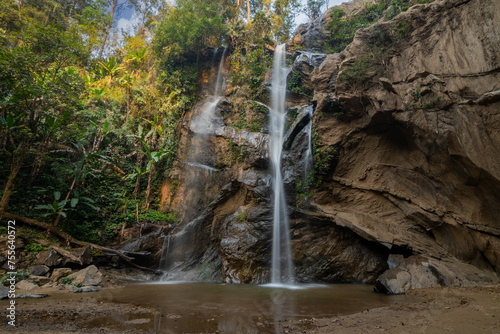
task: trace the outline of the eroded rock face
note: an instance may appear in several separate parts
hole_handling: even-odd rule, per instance
[[[496,278],[486,273],[500,272],[500,223],[497,218],[500,214],[500,135],[500,105],[496,96],[500,77],[500,35],[496,26],[500,16],[500,4],[495,1],[461,1],[457,0],[415,6],[392,21],[378,24],[357,33],[354,41],[344,53],[329,56],[312,74],[317,110],[313,121],[322,144],[338,147],[340,153],[336,169],[314,193],[311,204],[317,211],[331,215],[335,224],[346,227],[364,239],[385,246],[390,253],[423,255],[436,271],[422,263],[409,269],[392,268],[378,280],[390,293],[400,293],[412,288],[441,284],[448,285],[492,282]],[[409,36],[390,44],[380,63],[376,61],[369,63],[362,81],[338,79],[370,52],[373,31],[387,31],[403,22],[411,27]],[[460,277],[463,267],[467,267],[467,277]],[[446,275],[459,277],[455,280],[445,280]]]
[[[298,282],[377,282],[377,290],[387,293],[402,293],[413,288],[443,285],[465,285],[496,282],[500,270],[500,163],[500,99],[498,94],[500,78],[500,2],[493,0],[470,1],[450,0],[415,6],[393,20],[358,31],[353,43],[341,53],[311,57],[305,52],[293,66],[300,78],[314,89],[314,97],[289,95],[287,107],[311,105],[315,107],[312,119],[317,148],[335,148],[335,161],[327,161],[326,172],[306,191],[299,193],[297,180],[304,176],[303,156],[308,144],[305,130],[311,119],[305,116],[291,124],[282,165],[290,217],[294,261]],[[221,123],[203,143],[193,139],[188,125],[193,114],[187,115],[182,131],[180,160],[187,161],[191,150],[204,151],[203,163],[215,170],[186,168],[187,163],[179,163],[164,187],[179,183],[174,193],[161,195],[170,208],[180,213],[182,223],[174,233],[192,225],[192,237],[178,252],[189,255],[184,264],[186,272],[204,263],[213,264],[210,276],[232,283],[260,283],[268,281],[270,261],[272,187],[267,160],[267,134],[242,131]],[[307,26],[302,29],[294,42],[305,44]],[[361,63],[365,70],[356,74],[349,70]],[[201,277],[199,271],[189,277]],[[376,36],[390,36],[379,41]]]
[[[272,223],[270,220],[271,215],[269,209],[261,208],[242,208],[226,219],[221,235],[220,247],[225,280],[227,283],[261,283],[265,282],[269,274],[269,270],[271,246],[271,231]]]

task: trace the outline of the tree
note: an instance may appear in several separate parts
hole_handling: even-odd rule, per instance
[[[321,8],[328,3],[328,0],[308,0],[307,3],[307,8],[306,13],[309,19],[309,21],[312,21],[318,18],[321,14]]]
[[[225,10],[218,1],[212,0],[208,1],[204,0],[178,0],[175,6],[170,8],[166,17],[160,23],[156,31],[153,43],[153,47],[157,55],[169,58],[174,61],[178,61],[182,62],[184,57],[194,56],[198,59],[202,50],[208,46],[221,46],[225,33],[224,21],[220,14]]]
[[[0,215],[6,208],[13,189],[15,179],[22,165],[26,154],[32,154],[43,153],[45,147],[57,134],[54,128],[62,129],[72,114],[79,106],[79,99],[84,87],[83,82],[78,72],[70,65],[77,62],[85,61],[87,54],[81,49],[78,36],[71,32],[62,32],[50,25],[44,26],[33,24],[23,33],[22,42],[12,48],[0,47],[0,111],[0,115],[7,127],[2,129],[3,137],[7,138],[2,148],[7,156],[11,158],[10,172],[5,183],[0,204]],[[50,123],[54,126],[51,131],[44,133],[45,125]]]

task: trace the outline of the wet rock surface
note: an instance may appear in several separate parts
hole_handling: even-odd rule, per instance
[[[342,53],[324,55],[322,51],[311,48],[296,53],[292,68],[295,78],[314,91],[313,98],[295,93],[288,95],[287,105],[290,109],[306,105],[314,106],[312,122],[316,152],[330,149],[336,156],[323,161],[323,174],[310,181],[305,178],[307,169],[304,157],[309,142],[305,128],[311,123],[305,113],[290,122],[282,165],[282,171],[289,208],[294,260],[298,281],[357,282],[377,283],[382,292],[401,293],[414,288],[441,285],[465,285],[495,282],[500,271],[500,206],[500,129],[498,83],[500,78],[499,37],[496,25],[500,18],[500,5],[494,0],[474,1],[452,0],[414,6],[389,22],[383,22],[358,31],[352,44]],[[269,208],[273,187],[270,183],[266,132],[254,133],[230,127],[231,97],[225,97],[218,107],[224,121],[202,145],[193,139],[188,125],[193,115],[187,115],[181,141],[181,156],[184,160],[193,150],[203,152],[202,161],[215,170],[193,170],[180,163],[165,184],[165,189],[177,182],[175,193],[163,192],[161,200],[178,213],[182,222],[177,231],[197,220],[190,241],[197,246],[186,266],[193,268],[207,259],[223,274],[221,280],[231,282],[264,282],[269,269],[270,217],[249,220],[244,214]],[[322,21],[309,25],[301,26],[292,44],[306,46],[321,41]],[[379,55],[369,57],[377,45],[373,37],[379,34],[393,36]],[[386,260],[397,255],[403,256],[406,265],[392,267]],[[353,75],[351,69],[363,61],[367,62],[361,77]],[[405,25],[407,34],[396,38],[395,27]]]
[[[493,1],[477,2],[449,1],[425,6],[415,6],[399,16],[391,23],[380,23],[357,33],[354,41],[345,52],[327,57],[323,64],[314,70],[312,76],[317,104],[314,123],[320,141],[326,145],[334,145],[341,151],[336,168],[314,193],[310,204],[319,212],[331,214],[335,224],[347,227],[362,238],[385,246],[389,254],[423,255],[423,262],[389,269],[378,281],[389,293],[401,293],[413,288],[441,285],[465,285],[497,281],[500,226],[497,221],[500,184],[498,164],[500,138],[493,134],[499,131],[498,115],[494,81],[498,82],[500,64],[498,58],[491,55],[498,53],[498,35],[494,33],[493,21],[499,17],[499,4]],[[385,69],[373,62],[366,70],[368,77],[356,84],[337,79],[366,54],[371,32],[384,30],[400,22],[407,22],[413,28],[406,40],[392,44],[386,54]],[[459,21],[467,30],[448,24]],[[487,21],[474,21],[476,17],[488,17]],[[480,48],[479,53],[467,48]]]

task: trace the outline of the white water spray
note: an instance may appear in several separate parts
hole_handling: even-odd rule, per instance
[[[198,134],[207,135],[213,134],[213,133],[218,126],[215,113],[217,108],[217,106],[222,98],[221,94],[225,88],[225,78],[222,72],[223,72],[224,65],[227,48],[224,49],[218,68],[217,75],[214,87],[214,92],[203,108],[199,116],[194,119],[191,123],[191,127],[192,131]]]
[[[270,112],[270,158],[273,171],[274,191],[274,205],[273,226],[271,284],[294,284],[294,269],[292,260],[290,234],[287,208],[281,170],[281,157],[283,144],[284,130],[286,119],[285,105],[286,91],[286,81],[289,70],[286,66],[286,44],[276,46],[274,58],[271,89],[272,91],[272,106]]]

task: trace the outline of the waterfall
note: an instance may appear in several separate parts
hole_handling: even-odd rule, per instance
[[[199,271],[196,267],[196,257],[199,253],[201,247],[196,246],[197,237],[201,231],[203,221],[206,217],[204,212],[198,215],[198,208],[193,206],[200,204],[206,195],[204,191],[210,188],[214,174],[219,170],[213,167],[216,160],[215,141],[215,131],[221,127],[222,119],[217,112],[217,107],[224,95],[225,85],[224,66],[226,58],[227,48],[215,52],[212,63],[216,76],[211,81],[211,85],[207,88],[209,92],[208,96],[196,106],[193,113],[198,115],[190,121],[190,128],[193,134],[185,163],[184,187],[183,191],[186,203],[185,223],[175,228],[164,241],[164,256],[160,261],[160,267],[165,273],[161,280],[176,280],[189,281],[196,280],[199,275]],[[221,57],[217,67],[216,61],[219,55]]]
[[[276,47],[274,57],[271,88],[272,102],[270,113],[270,158],[273,171],[274,203],[273,228],[271,282],[273,284],[294,284],[294,269],[292,259],[290,234],[287,208],[281,171],[281,159],[283,144],[284,130],[286,119],[285,105],[286,89],[286,81],[289,70],[286,66],[286,44],[281,44]]]
[[[313,164],[312,147],[312,124],[313,110],[313,106],[307,106],[306,110],[309,116],[310,121],[304,129],[307,135],[307,147],[306,151],[304,155],[304,184],[307,188],[309,186],[310,178],[309,174],[312,169]]]
[[[169,250],[170,246],[170,234],[167,234],[164,238],[162,247],[162,251],[160,261],[159,269],[166,268],[167,263],[168,259]]]
[[[223,73],[226,52],[227,48],[225,47],[219,63],[216,79],[214,85],[214,91],[212,96],[208,100],[204,106],[199,116],[194,119],[191,123],[191,128],[193,132],[198,134],[205,135],[209,135],[213,133],[217,127],[217,122],[215,113],[217,108],[217,106],[222,98],[221,94],[225,88],[225,79]]]

